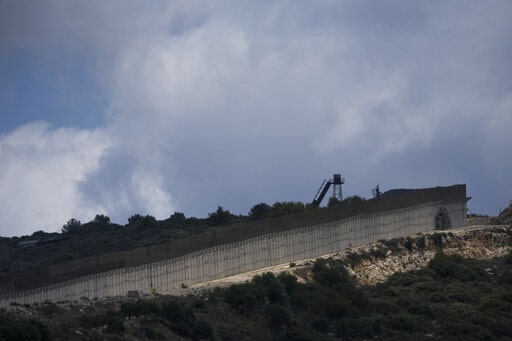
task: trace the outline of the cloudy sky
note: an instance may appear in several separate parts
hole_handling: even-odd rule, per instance
[[[294,201],[310,202],[324,178],[340,172],[346,179],[344,194],[371,197],[371,188],[380,183],[381,190],[467,184],[470,212],[496,215],[512,198],[512,8],[511,1],[392,1],[149,1],[135,0],[87,1],[37,0],[0,0],[0,236],[27,235],[37,230],[58,231],[72,216],[86,223],[102,212],[123,225],[135,213],[150,214],[162,220],[176,211],[203,218],[220,205],[236,214],[245,214],[258,202]]]

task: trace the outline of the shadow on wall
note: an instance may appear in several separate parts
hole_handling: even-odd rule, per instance
[[[435,218],[435,229],[438,230],[443,230],[452,228],[451,224],[450,217],[445,207],[439,207]]]

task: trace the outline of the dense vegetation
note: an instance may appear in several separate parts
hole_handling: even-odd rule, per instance
[[[117,339],[143,335],[148,339],[166,339],[175,335],[194,340],[204,339],[235,340],[258,339],[295,340],[355,340],[368,339],[391,340],[429,340],[433,339],[454,340],[512,339],[512,255],[490,261],[479,261],[438,253],[424,270],[395,274],[386,283],[359,288],[354,285],[341,261],[318,259],[308,273],[312,280],[301,284],[295,276],[284,273],[277,275],[266,273],[255,277],[249,282],[216,289],[203,295],[180,298],[163,296],[155,296],[142,299],[125,300],[123,304],[112,304],[99,309],[82,312],[72,322],[68,317],[73,314],[55,304],[47,303],[33,307],[49,317],[44,324],[35,320],[15,319],[11,316],[1,316],[0,321],[0,339],[22,332],[32,333],[22,339],[30,340],[67,339],[76,337],[76,330],[93,339]],[[68,318],[62,323],[62,315]]]
[[[91,222],[83,223],[73,218],[63,225],[61,233],[47,233],[43,231],[38,231],[29,236],[8,238],[0,237],[0,273],[16,273],[34,270],[44,267],[72,260],[109,252],[132,250],[138,247],[163,243],[203,232],[208,229],[217,228],[233,224],[250,222],[258,220],[303,212],[314,208],[301,202],[277,202],[272,205],[261,203],[253,206],[247,215],[235,215],[220,206],[206,218],[186,217],[182,212],[175,212],[168,219],[158,220],[154,216],[135,214],[128,218],[127,224],[122,225],[111,222],[110,218],[102,214],[97,214]],[[348,197],[345,202],[352,201],[354,197]],[[339,204],[331,201],[330,205]],[[357,197],[360,201],[364,199]]]

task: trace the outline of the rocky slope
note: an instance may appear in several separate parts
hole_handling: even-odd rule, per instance
[[[466,258],[483,259],[489,259],[503,256],[512,250],[512,227],[503,225],[492,226],[487,225],[483,226],[475,226],[458,229],[417,234],[401,238],[378,242],[355,248],[346,249],[336,253],[321,256],[325,258],[341,259],[347,264],[347,268],[357,285],[373,285],[385,281],[394,273],[421,269],[427,266],[427,264],[438,251],[442,251],[447,254],[452,254],[456,253]],[[287,264],[270,267],[210,282],[195,285],[189,288],[177,289],[166,294],[180,295],[197,293],[217,287],[225,287],[231,284],[248,281],[254,276],[267,272],[271,272],[277,275],[281,272],[288,272],[297,276],[300,281],[310,281],[312,276],[311,269],[314,259],[306,259]]]
[[[355,281],[360,285],[373,285],[385,281],[394,273],[421,269],[427,266],[427,264],[437,252],[442,251],[446,254],[459,254],[465,258],[488,259],[504,256],[512,250],[512,230],[510,226],[481,226],[462,229],[424,233],[387,241],[381,241],[353,249],[348,249],[336,254],[327,256],[344,260]],[[301,268],[291,271],[303,277],[308,272]]]
[[[490,259],[507,255],[512,251],[512,226],[486,226],[419,234],[397,239],[382,241],[324,256],[324,258],[341,259],[358,285],[373,285],[385,281],[394,273],[421,269],[425,267],[437,252],[442,251],[446,254],[458,254],[464,257],[479,259]],[[48,330],[55,340],[130,340],[153,339],[180,340],[184,338],[175,333],[179,326],[170,324],[169,320],[152,317],[149,312],[147,317],[127,318],[122,312],[122,305],[137,300],[124,297],[116,297],[96,300],[82,300],[73,302],[45,303],[33,305],[15,305],[0,308],[0,324],[9,325],[5,316],[12,316],[25,321],[25,325],[19,325],[18,331],[34,331],[34,321],[39,321],[39,333]],[[258,314],[256,320],[249,315],[241,314],[221,303],[207,305],[209,294],[205,295],[204,291],[248,280],[257,274],[268,272],[279,273],[285,271],[296,275],[302,282],[312,280],[312,267],[314,260],[310,259],[256,271],[188,288],[184,288],[170,294],[186,296],[180,299],[187,304],[177,308],[185,314],[193,308],[194,322],[194,333],[207,337],[214,329],[218,339],[230,339],[234,334],[239,339],[255,339],[251,336],[257,335],[262,339],[271,339],[272,335],[263,317]],[[169,296],[149,295],[143,302],[159,302],[172,300]],[[487,276],[500,276],[500,270],[490,263],[489,268],[485,270]],[[244,334],[233,333],[233,327],[239,332]],[[193,297],[187,294],[198,294]],[[252,334],[247,334],[250,328]]]

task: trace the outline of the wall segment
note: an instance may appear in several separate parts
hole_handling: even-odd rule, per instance
[[[31,288],[20,283],[22,276],[11,284],[16,290],[0,294],[0,306],[11,302],[30,303],[45,301],[75,300],[84,297],[99,297],[125,295],[130,290],[138,290],[148,293],[154,289],[163,293],[173,289],[214,280],[270,266],[311,258],[384,239],[389,239],[432,230],[435,228],[436,215],[441,207],[448,213],[452,227],[466,226],[466,197],[465,184],[456,186],[417,190],[387,198],[381,198],[364,202],[318,210],[308,213],[219,230],[210,231],[205,234],[182,240],[178,243],[169,243],[154,247],[138,249],[132,252],[109,254],[54,267],[35,273],[23,275],[26,281],[32,275],[32,284],[37,285],[36,276],[49,276],[43,280],[54,282]]]

